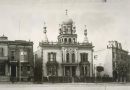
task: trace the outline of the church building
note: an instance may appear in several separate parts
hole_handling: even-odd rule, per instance
[[[52,76],[58,76],[62,77],[66,76],[71,77],[78,76],[78,77],[82,76],[87,77],[92,77],[93,71],[93,48],[94,46],[88,41],[87,34],[87,30],[85,26],[84,33],[84,42],[83,40],[80,44],[77,40],[78,36],[77,38],[76,27],[74,21],[70,18],[69,17],[66,12],[64,19],[60,25],[58,38],[58,42],[49,42],[47,35],[46,36],[47,31],[47,27],[45,26],[43,27],[44,31],[44,40],[39,43],[38,49],[36,52],[37,57],[42,59],[43,77]]]

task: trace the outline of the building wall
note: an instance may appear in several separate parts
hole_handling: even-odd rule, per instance
[[[8,74],[9,71],[8,66],[7,60],[8,62],[8,48],[7,44],[1,43],[0,44],[0,48],[3,49],[3,56],[0,55],[0,62],[2,66],[3,63],[4,67],[4,70],[1,70],[5,72],[4,76],[5,75],[6,76],[8,76],[9,72]],[[1,67],[1,68],[2,68],[3,67]],[[3,75],[2,75],[2,76],[3,76]]]
[[[7,59],[8,53],[8,48],[7,44],[0,44],[0,48],[3,48],[3,55],[4,56],[0,57],[0,59]]]
[[[95,51],[93,57],[94,57],[93,66],[95,72],[96,74],[95,67],[100,66],[104,67],[104,70],[101,75],[103,76],[105,73],[105,75],[109,75],[109,77],[112,77],[112,50],[110,49],[102,49],[104,50]]]
[[[62,61],[62,54],[61,49],[55,48],[43,48],[43,75],[46,76],[47,76],[47,69],[46,64],[48,60],[48,53],[53,52],[57,53],[56,54],[56,60],[59,64],[58,69],[58,76],[62,76],[62,69],[61,65]]]
[[[88,53],[88,60],[90,64],[90,75],[92,78],[93,72],[93,50],[91,49],[86,48],[82,49],[79,49],[78,52],[78,61],[79,59],[78,64],[81,60],[80,53]]]
[[[105,57],[106,55],[104,63],[104,68],[105,74],[108,74],[110,76],[108,77],[113,77],[113,72],[112,74],[113,70],[113,69],[112,65],[113,67],[112,59],[112,50],[111,49],[108,49],[107,48],[106,53]]]
[[[33,44],[32,42],[28,42],[24,41],[26,42],[18,41],[8,41],[9,43],[8,49],[9,49],[8,53],[10,54],[8,55],[9,63],[10,63],[8,67],[9,67],[9,76],[12,77],[12,73],[10,72],[15,71],[16,71],[16,76],[13,77],[16,77],[20,82],[23,78],[25,79],[30,78],[28,77],[33,76]],[[12,67],[13,65],[16,66],[16,70],[13,68]],[[14,54],[11,54],[13,50]],[[13,56],[14,58],[11,57]]]
[[[63,62],[62,63],[62,58],[63,58],[64,62],[67,62],[65,61],[66,59],[66,53],[68,50],[70,54],[71,53],[74,52],[75,54],[75,63],[80,63],[81,59],[80,57],[80,53],[88,53],[88,60],[90,64],[90,68],[89,72],[91,77],[92,75],[92,67],[93,63],[92,65],[93,55],[92,57],[93,53],[93,50],[88,48],[80,49],[79,47],[79,49],[76,47],[71,48],[73,47],[64,47],[60,48],[50,47],[42,47],[44,48],[39,48],[37,52],[35,52],[38,56],[38,58],[42,58],[42,57],[43,55],[43,59],[42,59],[43,61],[43,76],[47,76],[47,69],[46,65],[48,60],[48,53],[53,52],[57,53],[56,54],[56,60],[58,63],[58,76],[63,76],[62,64]],[[76,75],[79,76],[80,74],[80,70],[78,66],[76,70]],[[42,52],[44,54],[42,55],[41,55]],[[63,57],[62,56],[62,52],[63,53]],[[43,52],[42,51],[43,49]]]

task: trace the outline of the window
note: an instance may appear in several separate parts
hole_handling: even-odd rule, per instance
[[[11,51],[11,61],[14,61],[15,59],[15,51]]]
[[[0,48],[0,57],[3,57],[4,55],[4,48]]]
[[[73,42],[75,43],[75,38],[73,38]]]
[[[94,59],[97,60],[98,59],[98,55],[94,55]]]
[[[48,60],[51,61],[56,61],[56,53],[52,52],[50,53],[48,53]]]
[[[27,51],[23,50],[20,51],[20,57],[21,55],[20,60],[23,61],[28,61],[28,55]]]
[[[69,63],[69,53],[67,53],[66,56],[66,62]]]
[[[69,43],[71,43],[71,38],[69,38]]]
[[[88,73],[87,66],[81,66],[80,69],[80,75],[82,76],[86,76]]]
[[[27,66],[27,71],[30,71],[30,66]]]
[[[76,62],[75,61],[75,54],[73,52],[72,57],[72,63]]]
[[[81,61],[82,62],[87,62],[88,60],[88,53],[80,53]]]
[[[66,39],[65,37],[64,42],[67,43],[67,38]]]
[[[57,67],[55,66],[51,66],[47,67],[47,75],[50,76],[56,76],[57,74]]]

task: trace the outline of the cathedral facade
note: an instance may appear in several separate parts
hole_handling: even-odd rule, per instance
[[[61,76],[65,77],[65,76],[69,77],[73,77],[78,76],[78,77],[82,76],[87,77],[92,77],[93,73],[93,47],[94,47],[91,42],[90,44],[87,37],[87,30],[85,27],[84,32],[84,41],[81,43],[80,44],[77,40],[76,27],[72,19],[68,17],[67,13],[65,16],[65,18],[60,25],[58,38],[58,42],[49,42],[48,38],[46,34],[47,31],[46,26],[43,27],[44,31],[44,39],[41,43],[40,41],[38,49],[36,52],[37,58],[41,58],[42,59],[43,77],[52,76]]]

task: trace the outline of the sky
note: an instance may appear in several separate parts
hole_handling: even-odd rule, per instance
[[[130,0],[107,0],[107,2],[104,2],[104,0],[0,0],[0,36],[4,35],[8,37],[9,40],[25,40],[29,41],[30,40],[34,42],[34,51],[36,51],[38,46],[38,44],[43,38],[43,28],[44,22],[46,22],[47,30],[47,34],[49,41],[53,41],[55,42],[57,41],[57,37],[59,34],[59,24],[64,20],[63,18],[65,14],[65,11],[67,8],[68,12],[68,16],[73,19],[76,25],[76,32],[78,35],[78,41],[82,43],[84,38],[84,25],[86,25],[87,26],[89,43],[90,42],[92,42],[94,46],[94,50],[104,49],[110,40],[116,40],[122,43],[123,50],[124,49],[130,51],[130,35]]]

